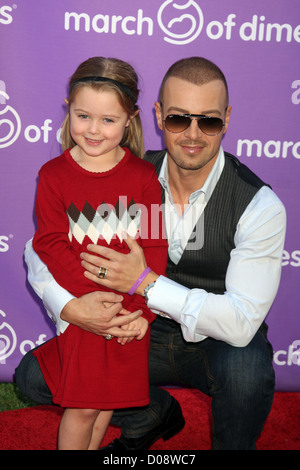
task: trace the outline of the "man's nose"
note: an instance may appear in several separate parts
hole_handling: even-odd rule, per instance
[[[192,118],[189,127],[185,130],[184,134],[190,138],[190,139],[194,139],[199,138],[199,135],[202,135],[202,132],[198,125],[198,119],[196,118]]]

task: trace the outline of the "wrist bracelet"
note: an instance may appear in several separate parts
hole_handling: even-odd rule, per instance
[[[139,286],[151,270],[151,268],[147,267],[142,273],[136,281],[128,292],[129,295],[133,295],[136,291]]]

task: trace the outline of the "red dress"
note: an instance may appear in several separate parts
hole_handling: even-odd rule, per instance
[[[153,165],[132,155],[126,148],[124,157],[113,169],[103,173],[88,172],[76,163],[68,150],[58,157],[45,164],[40,170],[36,206],[38,228],[33,240],[33,247],[60,285],[77,297],[96,290],[107,290],[84,277],[79,255],[89,243],[98,243],[124,253],[128,252],[127,244],[120,235],[124,231],[134,236],[143,248],[148,265],[158,274],[164,274],[167,260],[167,244],[161,216],[161,191]],[[65,331],[44,344],[33,352],[38,360],[46,382],[53,396],[53,402],[65,407],[104,409],[112,409],[147,405],[149,401],[148,357],[150,344],[150,326],[142,341],[135,340],[123,346],[114,338],[110,341],[70,324]],[[143,316],[151,323],[156,316],[146,307],[143,296],[123,294],[123,307],[130,311],[143,310]]]

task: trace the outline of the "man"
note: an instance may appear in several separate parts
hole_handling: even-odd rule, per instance
[[[151,348],[149,360],[151,391],[151,403],[146,409],[121,412],[115,416],[115,422],[122,425],[122,436],[110,445],[110,450],[146,450],[160,437],[167,439],[180,430],[184,423],[179,407],[165,390],[153,384],[172,383],[196,388],[212,397],[213,435],[212,449],[255,449],[257,439],[271,408],[274,391],[274,372],[272,366],[272,348],[267,339],[265,318],[273,302],[279,285],[286,221],[284,207],[272,190],[233,156],[225,153],[221,146],[222,139],[228,128],[231,111],[226,80],[220,69],[208,60],[200,58],[191,58],[178,61],[169,69],[162,83],[159,101],[155,105],[158,126],[163,131],[167,151],[149,152],[147,157],[156,167],[162,187],[162,200],[169,246],[168,277],[158,276],[152,270],[137,287],[137,293],[145,296],[148,306],[158,314],[151,330]],[[127,293],[146,266],[142,252],[134,241],[129,239],[130,254],[123,255],[95,246],[90,247],[91,254],[82,254],[86,275],[97,283]],[[119,335],[120,321],[126,322],[126,317],[100,320],[97,329],[97,314],[92,315],[93,294],[80,299],[63,299],[55,311],[62,319],[101,334]],[[50,400],[37,365],[29,353],[18,368],[17,377],[20,388],[28,393],[29,375],[37,377],[36,385]],[[46,269],[36,258],[29,245],[27,258],[32,257],[35,265],[44,273],[47,285],[58,290]],[[99,267],[107,269],[105,280],[98,277]],[[37,280],[33,284],[42,297],[43,288]],[[84,326],[86,317],[93,318],[92,325]],[[54,310],[44,298],[47,310]],[[83,313],[78,309],[83,305]]]

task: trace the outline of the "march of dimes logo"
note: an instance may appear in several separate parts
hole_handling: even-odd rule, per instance
[[[289,43],[293,41],[300,43],[300,24],[295,27],[287,23],[269,23],[266,16],[254,14],[245,22],[239,23],[237,14],[231,13],[221,19],[215,19],[206,24],[204,19],[204,15],[199,2],[192,0],[164,0],[157,12],[157,22],[159,27],[165,35],[163,40],[175,45],[185,45],[194,41],[203,31],[209,39],[216,40],[221,39],[232,40],[234,35],[245,41],[251,41],[268,42],[272,41]],[[140,8],[135,15],[122,16],[117,14],[98,13],[94,15],[81,11],[65,11],[64,27],[65,31],[77,31],[93,32],[101,34],[111,34],[122,33],[128,35],[153,36],[155,22],[153,18],[145,15],[144,10]]]
[[[0,148],[4,148],[9,146],[13,144],[19,136],[21,129],[21,122],[20,118],[18,114],[14,108],[7,104],[7,100],[9,100],[9,96],[6,92],[6,87],[4,82],[0,80]],[[4,107],[1,106],[4,105]]]
[[[4,81],[0,80],[0,149],[11,146],[18,138],[21,132],[21,120],[19,115],[15,108],[10,105],[10,97],[6,90],[6,85]],[[42,125],[40,126],[33,124],[26,126],[24,130],[24,137],[28,142],[33,143],[41,140],[45,143],[48,143],[49,139],[49,135],[52,130],[51,124],[53,120],[49,119],[45,119]],[[59,142],[59,130],[56,137]]]
[[[17,335],[13,326],[9,323],[7,321],[6,315],[4,311],[0,309],[0,365],[6,364],[8,358],[16,351],[18,343],[17,339]],[[40,334],[37,341],[27,340],[22,341],[19,346],[19,350],[22,355],[25,355],[28,351],[45,342],[46,336],[45,334]]]
[[[164,38],[167,42],[179,45],[183,45],[192,42],[200,33],[203,27],[204,19],[202,11],[198,4],[194,0],[189,0],[186,4],[180,5],[172,0],[167,0],[159,7],[157,18],[159,26],[166,35]],[[187,25],[186,31],[181,33],[172,32],[172,27],[182,24]],[[164,13],[170,10],[169,6],[172,7],[172,17],[165,23]]]

